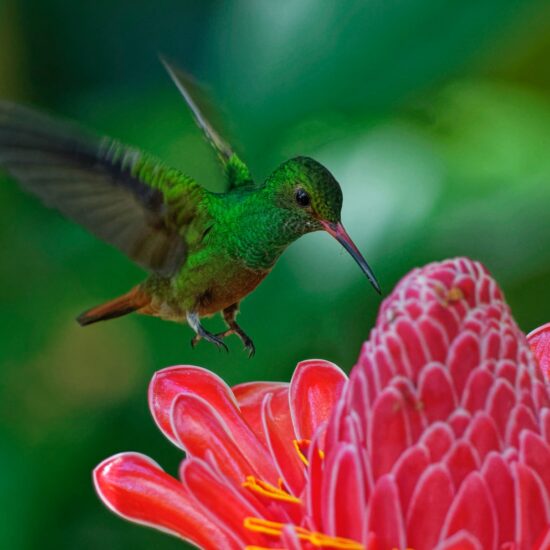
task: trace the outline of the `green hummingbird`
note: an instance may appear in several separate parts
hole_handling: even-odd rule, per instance
[[[271,270],[287,246],[306,233],[324,230],[337,239],[353,257],[378,292],[380,288],[372,271],[341,224],[342,193],[339,183],[323,165],[308,157],[296,157],[283,163],[260,185],[255,184],[247,167],[204,117],[192,95],[188,75],[161,59],[192,113],[195,121],[217,153],[225,171],[227,193],[211,193],[193,179],[144,152],[109,138],[99,138],[72,125],[9,102],[0,102],[0,165],[27,190],[121,251],[150,273],[148,278],[123,295],[82,313],[77,319],[82,326],[136,312],[178,322],[187,322],[194,331],[193,347],[201,338],[228,350],[223,339],[232,334],[238,335],[251,357],[255,351],[253,342],[236,321],[241,300],[255,289]],[[223,315],[228,330],[215,335],[204,328],[200,320],[219,312]]]

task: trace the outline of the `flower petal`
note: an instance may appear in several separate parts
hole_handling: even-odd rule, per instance
[[[550,322],[530,332],[527,336],[528,343],[536,357],[540,367],[546,378],[550,377]]]
[[[280,419],[283,415],[288,417],[288,423],[291,423],[288,396],[288,390],[289,384],[285,383],[271,382],[248,382],[231,387],[238,404],[242,415],[258,438],[267,443],[264,431],[262,419],[262,404],[265,396],[271,393],[275,396],[271,403],[274,408],[274,414]]]
[[[375,479],[391,470],[395,462],[409,444],[406,417],[406,409],[411,406],[399,391],[392,387],[387,387],[378,397],[374,405],[370,424],[371,428],[369,443],[369,448],[372,458],[373,472]]]
[[[171,408],[167,411],[167,407],[173,407],[174,401],[181,395],[191,395],[200,396],[201,401],[209,406],[197,405],[203,414],[191,415],[198,422],[194,423],[196,441],[201,437],[200,424],[201,418],[208,422],[214,419],[230,437],[233,442],[238,441],[239,455],[245,457],[249,464],[256,464],[262,475],[269,475],[272,480],[276,470],[272,467],[267,449],[244,419],[239,409],[235,398],[230,388],[216,375],[204,369],[197,367],[186,366],[164,369],[156,373],[150,385],[149,393],[151,410],[158,425],[169,438],[178,445],[182,441],[181,434],[174,432],[174,427],[171,422]]]
[[[450,450],[445,457],[443,461],[447,468],[450,474],[456,490],[458,489],[469,473],[478,469],[479,465],[479,459],[472,445],[464,439],[456,443]]]
[[[288,524],[283,530],[282,538],[282,542],[284,545],[285,550],[302,550],[302,545],[297,535],[294,527]]]
[[[429,422],[447,419],[457,407],[457,399],[454,391],[453,382],[448,371],[444,365],[434,363],[424,366],[418,382],[420,399],[424,407],[426,416]]]
[[[431,550],[439,539],[445,516],[454,496],[453,484],[450,476],[446,469],[440,465],[431,465],[423,474],[417,484],[411,500],[407,515],[407,543],[416,550]]]
[[[326,470],[324,481],[322,500],[323,504],[323,526],[328,535],[344,537],[354,540],[361,540],[363,532],[367,499],[366,491],[367,481],[357,450],[357,446],[349,444],[341,444],[335,452],[331,453],[329,461],[325,466]]]
[[[426,471],[430,464],[430,458],[428,450],[422,445],[417,445],[406,450],[397,461],[394,467],[393,471],[399,490],[401,505],[403,510],[407,510],[417,483],[422,474]]]
[[[347,378],[344,372],[333,363],[322,360],[307,360],[299,363],[294,371],[289,390],[289,398],[294,430],[298,439],[311,439],[317,427],[328,419],[335,403],[340,396]]]
[[[499,535],[498,544],[502,545],[507,542],[513,541],[515,537],[515,532],[514,532],[516,516],[515,497],[514,482],[508,465],[504,459],[500,454],[493,452],[487,458],[483,466],[482,473],[487,483],[489,489],[496,504],[496,508],[499,530]]]
[[[463,530],[471,534],[480,541],[482,548],[492,549],[496,548],[497,536],[497,520],[496,507],[486,482],[480,474],[474,471],[463,482],[448,512],[443,531],[443,540],[448,537]]]
[[[465,531],[461,531],[454,535],[439,544],[438,545],[435,550],[485,550],[479,540],[469,533]]]
[[[499,451],[501,447],[501,443],[496,425],[492,418],[482,411],[476,414],[466,432],[465,436],[477,453],[481,462],[486,456],[490,451]]]
[[[376,539],[381,548],[405,548],[405,532],[403,514],[401,510],[397,488],[393,480],[391,475],[385,475],[378,479],[370,498],[368,511],[367,526],[368,531],[376,532]]]
[[[550,506],[549,497],[540,478],[532,469],[525,465],[520,463],[516,463],[512,465],[512,473],[515,482],[516,508],[516,540],[521,542],[521,548],[529,549],[533,547],[538,538],[543,534],[550,524]]]
[[[199,395],[210,404],[221,414],[234,414],[237,409],[237,404],[233,394],[230,389],[220,377],[213,373],[200,367],[186,365],[169,367],[156,372],[153,377],[149,386],[149,407],[158,426],[167,438],[173,443],[178,445],[177,438],[172,429],[170,418],[171,408],[176,397],[182,393],[190,393]]]
[[[248,450],[242,439],[233,437],[225,420],[213,406],[205,400],[197,395],[182,393],[174,401],[171,416],[172,430],[176,435],[178,443],[191,455],[204,460],[208,459],[208,452],[212,453],[222,471],[237,483],[241,483],[250,474],[275,484],[277,479],[276,471],[266,449],[258,442],[252,456],[245,454]]]
[[[271,456],[280,477],[293,495],[299,497],[304,487],[306,479],[305,478],[304,465],[301,461],[293,442],[294,440],[294,433],[288,416],[282,419],[277,417],[273,410],[272,402],[274,395],[265,395],[263,406],[263,430],[266,435],[266,437]]]
[[[146,456],[135,453],[123,453],[107,459],[97,466],[92,474],[96,490],[100,498],[109,509],[124,518],[136,523],[153,527],[180,537],[206,549],[216,550],[220,548],[237,549],[242,547],[241,541],[232,535],[222,527],[209,519],[200,505],[187,493],[179,482],[167,474],[153,461]]]
[[[266,542],[263,536],[248,531],[244,526],[244,518],[249,517],[258,517],[267,511],[260,505],[254,506],[251,501],[247,500],[244,493],[235,489],[229,482],[216,474],[206,462],[195,459],[188,459],[183,461],[180,470],[180,477],[184,485],[195,498],[197,503],[202,506],[215,523],[223,526],[230,532],[238,536],[248,544],[260,545]]]

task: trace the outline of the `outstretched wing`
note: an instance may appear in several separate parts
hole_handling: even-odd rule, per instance
[[[232,149],[230,145],[223,139],[206,118],[200,108],[194,92],[195,85],[190,77],[184,72],[171,63],[167,61],[164,57],[160,56],[161,61],[172,80],[180,92],[192,113],[197,126],[202,130],[207,140],[215,150],[225,170],[228,183],[229,190],[241,187],[253,185],[253,181],[250,172],[248,168]]]
[[[165,276],[171,276],[184,263],[186,255],[185,225],[190,223],[197,206],[206,191],[195,182],[178,171],[166,167],[155,159],[135,149],[128,148],[109,138],[100,139],[84,133],[72,125],[60,122],[29,109],[7,102],[0,102],[0,166],[21,183],[22,187],[41,198],[46,205],[54,207],[98,236],[121,250],[142,267]]]

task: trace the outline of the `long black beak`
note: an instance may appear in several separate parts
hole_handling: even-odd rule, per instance
[[[321,221],[321,223],[326,231],[338,241],[354,259],[365,274],[376,291],[381,294],[380,286],[372,270],[340,222],[336,223]]]

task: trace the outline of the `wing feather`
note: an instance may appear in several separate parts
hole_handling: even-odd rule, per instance
[[[118,248],[143,267],[167,277],[175,273],[186,260],[185,228],[177,224],[177,209],[183,206],[190,214],[185,218],[192,221],[193,213],[206,191],[190,178],[175,170],[166,167],[152,157],[107,138],[99,139],[67,123],[62,123],[29,109],[8,102],[0,102],[0,166],[20,182],[23,188],[36,195],[47,205],[55,208],[68,217],[81,224],[97,236]]]
[[[197,97],[196,89],[196,85],[191,77],[182,70],[162,56],[160,56],[160,60],[175,85],[184,99],[192,114],[196,124],[203,132],[207,140],[214,149],[224,168],[227,180],[229,191],[241,187],[248,187],[254,185],[251,174],[247,166],[238,156],[231,147],[221,136],[215,129],[204,114]]]

